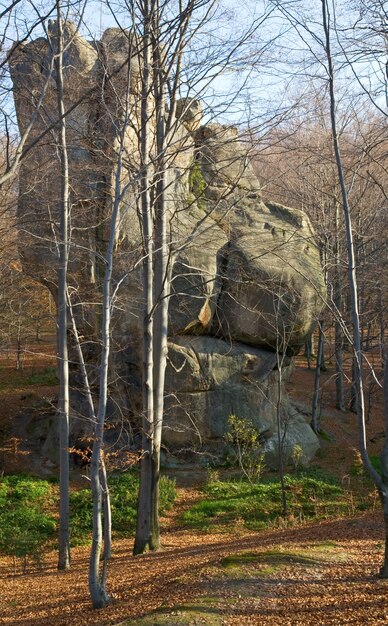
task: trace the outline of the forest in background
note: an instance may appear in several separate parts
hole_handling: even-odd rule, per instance
[[[239,26],[231,39],[237,9],[229,2],[142,2],[106,7],[124,29],[131,25],[150,38],[154,76],[142,76],[142,100],[159,122],[181,97],[202,99],[205,119],[238,125],[241,141],[260,181],[264,200],[304,210],[312,221],[320,250],[328,295],[317,325],[313,346],[306,345],[307,366],[317,370],[311,381],[313,426],[319,432],[322,409],[322,380],[328,367],[335,387],[335,409],[358,413],[363,425],[372,419],[374,399],[384,383],[387,306],[387,136],[386,109],[387,77],[386,73],[387,7],[382,0],[371,2],[322,2],[323,14],[312,15],[303,2],[252,4],[237,22]],[[27,2],[16,2],[3,8],[1,79],[3,154],[1,173],[1,282],[0,337],[2,353],[21,371],[27,354],[38,349],[40,340],[71,323],[57,316],[54,300],[45,287],[23,273],[18,250],[18,169],[29,149],[31,127],[21,137],[17,130],[8,65],[14,53],[13,40],[26,41],[41,34],[48,17],[60,19],[71,17],[87,33],[88,4],[34,8]],[[99,573],[99,549],[109,554],[110,537],[103,534],[102,521],[107,522],[106,495],[102,442],[91,461],[95,471],[94,568],[90,580],[93,604],[99,607],[111,601],[106,590],[106,567]],[[168,230],[163,217],[164,178],[156,176],[154,196],[149,191],[149,173],[169,168],[160,156],[172,144],[165,127],[159,134],[159,149],[148,163],[149,171],[141,180],[140,198],[148,197],[149,207],[143,205],[143,228],[149,228],[151,242]],[[49,131],[57,147],[62,170],[62,215],[66,216],[72,182],[66,171],[66,109]],[[151,263],[148,288],[155,291],[156,262],[163,272],[158,278],[162,285],[168,274],[168,241],[161,236],[155,252],[145,247],[144,258]],[[349,210],[357,288],[360,353],[355,347],[354,300],[349,279],[349,225],[345,209]],[[156,412],[143,426],[151,459],[160,454],[160,442],[153,448],[160,420]],[[66,337],[62,334],[62,355],[57,362],[61,380],[59,415],[69,414],[68,401],[64,394]],[[144,493],[150,504],[139,504],[141,512],[149,507],[152,523],[152,468],[142,467],[143,486],[151,479]],[[66,58],[60,33],[52,71],[60,92],[60,60]],[[384,464],[377,467],[379,478],[372,474],[380,494],[387,521],[385,489],[386,477]],[[118,132],[117,161],[125,171],[124,143],[119,144],[129,117],[125,114]],[[144,116],[139,135],[144,168],[150,136]],[[109,320],[102,320],[101,361],[108,369],[108,355],[103,353],[110,333]],[[160,75],[155,70],[155,50],[171,61],[170,75],[160,66]],[[55,224],[59,258],[67,248],[62,224]],[[105,265],[114,264],[115,225],[112,221],[110,250],[105,255]],[[192,186],[197,204],[206,193],[201,178]],[[100,398],[91,410],[101,411],[92,418],[103,427],[104,413]],[[68,567],[69,538],[63,540],[62,567]],[[149,304],[148,321],[154,308],[168,300],[168,295]],[[161,362],[148,364],[160,382]],[[366,404],[360,407],[360,379],[364,384]],[[141,552],[149,542],[149,527],[141,542]],[[107,282],[107,308],[111,307],[111,288]],[[37,95],[37,109],[33,116],[45,110]],[[153,225],[147,216],[150,207],[156,217]],[[261,455],[253,445],[254,466]],[[116,169],[116,182],[122,184],[122,173]],[[61,444],[66,456],[69,460],[69,445]],[[251,463],[249,450],[242,466]],[[118,209],[119,192],[112,205]],[[162,342],[158,348],[161,355],[166,350]],[[155,30],[146,34],[149,22]],[[340,164],[335,143],[340,146]],[[365,355],[363,365],[359,359],[361,352]],[[58,305],[63,314],[67,305]]]

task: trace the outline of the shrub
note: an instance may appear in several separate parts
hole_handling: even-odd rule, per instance
[[[71,546],[83,545],[87,542],[92,526],[92,516],[93,514],[91,493],[90,489],[83,489],[70,493],[70,540]]]
[[[260,439],[261,435],[259,430],[255,427],[252,421],[248,419],[243,419],[231,414],[228,420],[228,429],[225,438],[226,442],[230,444],[233,450],[235,463],[237,462],[243,474],[249,482],[255,482],[259,481],[264,469],[264,454],[262,450]]]

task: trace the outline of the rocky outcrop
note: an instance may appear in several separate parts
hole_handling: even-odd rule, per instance
[[[268,457],[276,455],[278,422],[286,431],[286,448],[298,443],[303,447],[305,462],[314,454],[319,443],[304,419],[290,407],[283,384],[291,367],[290,358],[310,335],[321,306],[323,281],[318,252],[309,220],[302,211],[262,202],[260,185],[249,160],[249,151],[238,140],[236,128],[214,124],[203,125],[201,103],[185,98],[176,104],[173,140],[168,148],[167,209],[171,246],[172,280],[169,314],[169,360],[167,373],[164,442],[169,449],[221,445],[230,413],[253,420],[260,432]],[[92,378],[98,352],[99,302],[104,253],[114,192],[118,142],[117,129],[129,111],[130,122],[125,129],[125,172],[121,181],[120,225],[116,241],[114,281],[120,285],[112,327],[113,345],[111,369],[109,415],[112,425],[120,423],[121,433],[137,426],[141,412],[141,385],[143,296],[141,267],[142,233],[138,218],[138,190],[135,173],[140,161],[138,141],[141,52],[130,32],[109,28],[98,43],[87,43],[70,24],[66,24],[65,105],[72,108],[67,120],[71,184],[71,213],[72,239],[69,277],[79,328],[86,342],[86,354]],[[20,173],[19,219],[21,255],[24,269],[56,292],[57,234],[60,178],[55,129],[45,132],[57,117],[55,72],[52,59],[56,36],[56,24],[49,25],[49,43],[43,38],[19,47],[12,57],[11,71],[20,130],[26,129],[41,91],[46,90],[43,107],[39,110],[29,139],[36,142],[24,160]],[[73,395],[73,438],[86,431],[81,391]],[[279,386],[279,354],[287,361]],[[75,366],[73,374],[74,386],[81,388]],[[123,109],[123,98],[127,95],[127,109]]]

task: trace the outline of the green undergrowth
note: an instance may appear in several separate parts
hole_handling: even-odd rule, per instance
[[[344,487],[337,478],[312,469],[307,472],[285,476],[287,507],[287,516],[282,515],[282,495],[279,479],[269,477],[263,478],[260,483],[252,484],[241,479],[221,480],[211,480],[203,488],[203,499],[182,514],[180,520],[183,525],[202,531],[217,530],[230,531],[231,526],[253,530],[296,525],[310,519],[323,519],[336,516],[348,515],[365,508],[365,503],[358,501],[354,494]]]
[[[109,478],[109,483],[112,519],[112,531],[114,536],[132,535],[135,530],[138,487],[138,475],[134,472],[126,472],[118,475],[114,475]],[[87,543],[90,539],[90,531],[92,524],[92,498],[90,489],[83,489],[72,493],[70,497],[71,519],[71,539],[72,545],[81,545]],[[160,481],[160,496],[159,511],[162,515],[172,508],[176,495],[175,481],[163,475]]]
[[[26,475],[10,475],[0,478],[0,556],[14,557],[16,571],[16,562],[24,572],[28,564],[42,565],[45,551],[56,547],[57,535],[57,519],[59,488],[57,483]],[[135,529],[136,511],[138,487],[138,475],[134,472],[127,472],[109,477],[112,515],[112,528],[114,536],[132,535]],[[92,518],[92,498],[90,489],[83,489],[70,493],[70,524],[71,542],[73,546],[86,544],[91,540]],[[160,510],[161,516],[173,506],[176,495],[175,481],[163,476],[160,482]]]
[[[11,475],[0,478],[0,555],[13,557],[19,560],[24,572],[29,561],[39,566],[43,563],[43,551],[46,546],[53,542],[57,524],[52,511],[56,496],[54,486],[47,481],[24,475]],[[16,569],[16,561],[14,561],[14,569]]]
[[[53,386],[58,385],[58,379],[55,367],[48,366],[38,371],[33,371],[28,377],[26,381],[28,385],[36,385]]]
[[[350,470],[350,474],[353,476],[365,477],[370,479],[369,473],[365,468],[360,454],[358,450],[354,450],[354,458]],[[372,467],[381,475],[381,461],[379,455],[373,454],[368,456]]]
[[[42,368],[24,369],[17,370],[6,368],[0,368],[4,370],[1,377],[0,384],[0,392],[6,392],[10,390],[14,391],[20,388],[24,388],[27,386],[54,386],[58,385],[58,380],[55,367],[47,366]]]

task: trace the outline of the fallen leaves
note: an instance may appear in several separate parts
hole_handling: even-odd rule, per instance
[[[358,518],[327,521],[293,529],[269,531],[237,537],[216,534],[197,536],[191,532],[173,531],[165,535],[166,546],[163,551],[132,558],[130,541],[115,542],[109,573],[109,590],[115,598],[113,605],[98,611],[91,610],[87,584],[88,548],[74,550],[71,571],[56,572],[56,554],[47,555],[45,569],[14,577],[7,568],[11,563],[4,563],[1,572],[1,597],[0,624],[9,626],[70,625],[84,626],[117,624],[129,617],[133,620],[162,606],[172,607],[206,595],[221,599],[223,624],[297,625],[364,624],[387,624],[386,583],[375,577],[382,555],[379,541],[384,534],[379,514],[369,514]],[[265,577],[251,575],[235,579],[219,579],[218,572],[223,558],[246,552],[260,554],[260,567],[265,567],[266,554],[270,562],[275,550],[296,557],[283,559],[281,567],[265,570]],[[319,555],[312,565],[307,567],[303,554]]]

